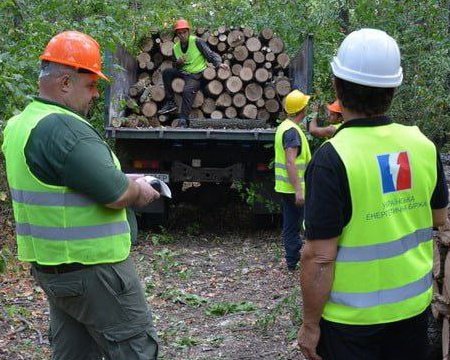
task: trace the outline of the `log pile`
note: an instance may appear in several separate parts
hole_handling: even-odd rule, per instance
[[[442,359],[449,359],[450,339],[449,323],[450,317],[450,234],[450,222],[448,219],[447,222],[444,226],[439,228],[439,230],[435,236],[434,247],[433,285],[434,289],[433,300],[431,309],[435,318],[442,322]]]
[[[229,28],[222,26],[214,31],[198,27],[194,33],[206,42],[212,50],[220,55],[223,62],[229,65],[229,70],[209,67],[203,72],[202,87],[196,97],[190,115],[191,119],[212,119],[226,126],[237,123],[226,119],[239,119],[245,123],[245,119],[261,120],[264,127],[276,126],[276,120],[285,116],[282,109],[282,100],[291,90],[290,81],[288,77],[289,57],[285,52],[284,42],[274,34],[272,30],[267,28],[258,33],[249,28]],[[172,68],[173,45],[177,40],[170,31],[153,34],[142,42],[141,53],[136,57],[139,69],[138,81],[130,87],[127,105],[126,118],[116,119],[111,123],[115,127],[149,127],[170,126],[177,114],[158,115],[158,111],[164,103],[165,95],[162,78],[163,69]],[[175,101],[180,106],[184,83],[183,79],[175,79],[171,85],[175,93]]]

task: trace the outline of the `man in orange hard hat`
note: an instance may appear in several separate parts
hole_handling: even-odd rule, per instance
[[[308,132],[313,136],[319,138],[331,138],[335,133],[340,126],[343,120],[342,115],[342,111],[340,106],[338,100],[335,100],[332,104],[327,104],[328,116],[328,121],[330,125],[323,127],[318,126],[317,113],[316,111],[316,116],[313,117],[308,125]]]
[[[65,31],[52,38],[41,56],[41,71],[39,77],[39,95],[19,114],[8,121],[4,133],[3,151],[15,218],[19,260],[31,263],[33,276],[46,293],[50,308],[50,336],[54,360],[97,359],[103,358],[123,360],[156,359],[158,350],[157,338],[142,287],[130,257],[130,231],[125,208],[132,205],[143,206],[158,198],[159,194],[142,178],[131,180],[121,171],[118,159],[85,118],[99,94],[97,83],[100,78],[107,80],[101,69],[101,57],[99,44],[88,35],[75,31]]]
[[[177,110],[177,106],[174,100],[174,93],[171,84],[174,78],[179,77],[183,78],[185,82],[184,89],[182,95],[182,102],[179,117],[179,127],[189,127],[189,116],[195,96],[199,89],[201,84],[202,73],[206,68],[208,62],[212,63],[217,69],[219,67],[229,69],[228,65],[222,63],[221,57],[210,49],[206,42],[199,38],[190,34],[190,24],[184,19],[180,19],[175,22],[174,29],[176,35],[180,40],[175,43],[173,51],[174,55],[174,67],[163,71],[163,80],[166,93],[166,102],[159,112],[161,114],[169,113]]]

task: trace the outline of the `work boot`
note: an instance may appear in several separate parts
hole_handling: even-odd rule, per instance
[[[189,122],[185,119],[180,118],[178,121],[178,127],[183,128],[188,128],[189,126]]]
[[[168,100],[158,112],[160,114],[164,114],[172,112],[176,110],[177,110],[177,106],[175,102],[172,100]]]

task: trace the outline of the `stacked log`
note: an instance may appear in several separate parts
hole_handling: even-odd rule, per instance
[[[446,223],[443,227],[438,228],[440,229],[435,236],[434,247],[433,286],[434,290],[432,306],[431,308],[434,316],[442,325],[442,359],[450,359],[449,355],[450,345],[449,329],[450,309],[450,222],[448,219]]]
[[[270,29],[264,29],[258,33],[252,29],[243,27],[220,27],[214,31],[198,27],[195,31],[196,35],[206,41],[210,48],[221,56],[223,63],[229,65],[229,69],[208,67],[203,73],[202,88],[197,95],[190,115],[191,119],[212,119],[216,121],[223,120],[224,126],[227,126],[227,119],[241,120],[254,119],[263,120],[264,127],[276,126],[276,120],[283,116],[281,101],[292,90],[288,76],[289,57],[285,52],[284,42]],[[113,120],[113,126],[139,127],[169,125],[176,117],[177,113],[161,115],[157,114],[165,102],[165,93],[162,80],[162,71],[172,67],[173,45],[177,40],[171,32],[154,33],[141,42],[141,51],[136,58],[139,70],[138,81],[130,87],[125,118]],[[183,79],[175,79],[171,85],[176,95],[175,102],[180,103],[184,85]],[[235,121],[228,121],[228,125],[235,124]]]

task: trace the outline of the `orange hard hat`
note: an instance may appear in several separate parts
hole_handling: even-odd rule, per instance
[[[338,100],[335,100],[332,104],[328,104],[327,107],[329,111],[337,113],[342,114],[342,110],[338,102]]]
[[[176,21],[174,25],[174,29],[175,31],[183,29],[190,29],[190,26],[187,20],[183,19],[180,19]]]
[[[77,69],[83,69],[96,74],[100,77],[106,80],[110,80],[101,72],[102,61],[100,51],[100,47],[96,40],[86,34],[76,31],[65,31],[54,36],[47,45],[43,53],[39,58],[41,60],[57,63],[73,67]]]

